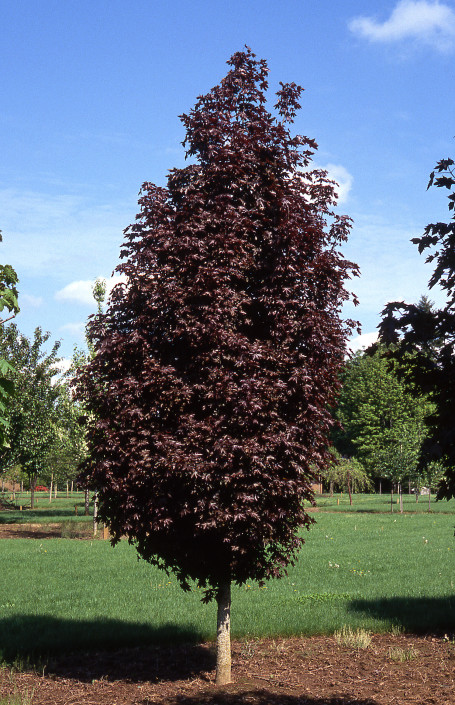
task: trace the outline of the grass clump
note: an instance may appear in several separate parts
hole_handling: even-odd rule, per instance
[[[405,649],[398,647],[389,647],[389,657],[391,660],[401,662],[401,663],[415,659],[419,654],[418,649],[417,651],[412,645],[409,649]]]
[[[404,629],[402,625],[398,624],[393,624],[391,628],[390,632],[393,636],[397,636],[401,635],[404,631]]]
[[[61,538],[78,538],[79,534],[77,523],[73,521],[66,521],[62,522],[60,532],[61,530]]]
[[[350,648],[361,649],[365,649],[369,647],[372,639],[371,632],[361,628],[354,630],[350,627],[345,625],[339,630],[335,631],[334,636],[336,643],[341,646],[346,646]]]
[[[21,691],[15,688],[14,692],[6,696],[2,697],[0,695],[0,705],[33,705],[33,700],[34,690],[30,691],[26,690],[25,691]]]

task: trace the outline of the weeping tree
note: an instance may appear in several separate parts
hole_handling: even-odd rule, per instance
[[[282,576],[295,559],[303,541],[298,532],[313,521],[302,506],[313,501],[311,483],[328,461],[327,437],[333,423],[330,410],[337,392],[347,337],[355,323],[340,319],[340,309],[346,299],[345,280],[358,269],[338,252],[350,229],[350,218],[332,213],[336,198],[335,185],[322,170],[310,170],[315,141],[289,133],[302,89],[294,84],[280,84],[275,117],[265,109],[268,67],[249,50],[232,55],[228,75],[181,118],[186,130],[185,145],[190,163],[186,168],[170,170],[166,188],[147,183],[142,186],[137,221],[126,230],[119,271],[127,280],[112,291],[106,311],[93,318],[89,333],[95,355],[79,374],[78,393],[87,410],[88,454],[80,480],[98,492],[100,519],[108,525],[114,544],[125,535],[146,561],[175,574],[186,591],[193,580],[204,588],[204,601],[217,600],[217,683],[230,682],[230,585]]]

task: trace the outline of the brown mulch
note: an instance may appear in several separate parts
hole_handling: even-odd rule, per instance
[[[123,649],[112,653],[102,652],[61,657],[49,662],[41,672],[25,671],[11,673],[6,667],[0,671],[0,697],[15,693],[29,694],[33,691],[32,705],[230,705],[455,705],[455,645],[449,641],[433,637],[375,635],[368,649],[358,650],[338,645],[332,637],[320,637],[239,641],[233,644],[233,683],[222,688],[214,685],[214,653],[212,644],[141,649]],[[409,658],[403,661],[391,658],[390,648]]]
[[[62,522],[58,523],[40,523],[16,524],[0,523],[0,539],[23,538],[41,539],[56,538],[60,538],[68,533],[68,537],[84,539],[93,539],[93,526],[92,522],[65,522],[62,529]],[[100,527],[96,538],[103,538],[103,531]]]

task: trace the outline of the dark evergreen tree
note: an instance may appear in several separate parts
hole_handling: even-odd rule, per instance
[[[328,460],[327,437],[333,422],[330,409],[335,400],[347,339],[355,322],[340,320],[340,310],[348,296],[343,283],[358,268],[343,258],[338,249],[347,238],[351,219],[333,214],[336,187],[322,170],[309,170],[315,141],[291,134],[288,127],[298,110],[301,87],[281,83],[274,117],[265,109],[268,68],[248,50],[232,56],[228,75],[181,118],[186,129],[185,146],[193,164],[170,172],[166,189],[144,183],[136,223],[126,229],[119,272],[128,278],[112,292],[107,310],[93,319],[89,332],[95,354],[80,376],[78,392],[87,410],[89,456],[81,478],[99,493],[99,517],[108,525],[115,543],[125,534],[145,560],[176,574],[184,589],[194,579],[205,588],[205,599],[218,599],[217,683],[230,681],[229,617],[231,584],[282,576],[296,557],[302,542],[298,531],[313,521],[302,504],[313,501],[311,482]]]

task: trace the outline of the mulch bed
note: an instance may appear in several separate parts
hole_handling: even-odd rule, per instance
[[[124,649],[119,651],[63,656],[48,663],[43,672],[24,671],[11,674],[7,668],[0,671],[0,695],[5,696],[15,691],[23,694],[33,692],[33,705],[203,705],[428,705],[455,705],[455,646],[449,641],[434,637],[376,635],[367,649],[359,650],[337,645],[332,637],[321,637],[238,641],[233,644],[233,675],[235,682],[225,687],[214,686],[214,648],[212,644],[142,649]],[[390,648],[409,657],[403,662],[390,657]]]
[[[62,523],[41,523],[16,524],[0,523],[0,539],[29,538],[35,539],[62,538],[62,524]],[[69,533],[71,538],[89,539],[93,539],[93,522],[65,522],[66,527],[63,531]],[[103,538],[103,531],[100,527],[97,534],[97,538]]]

